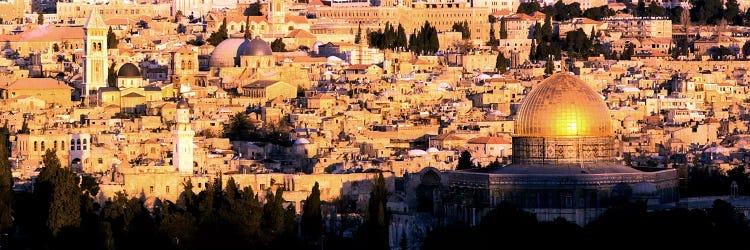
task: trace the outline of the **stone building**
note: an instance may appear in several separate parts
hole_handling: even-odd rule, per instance
[[[595,219],[617,200],[644,200],[649,204],[659,204],[673,202],[677,199],[677,171],[673,169],[645,172],[625,166],[615,159],[614,136],[608,108],[600,96],[579,79],[566,73],[557,73],[534,87],[524,99],[517,114],[512,144],[512,165],[488,171],[455,171],[444,174],[441,178],[447,178],[447,188],[441,197],[443,204],[435,210],[453,220],[462,220],[474,224],[478,223],[484,214],[502,201],[510,202],[536,214],[538,220],[547,221],[560,217],[581,224],[585,224]]]
[[[15,99],[24,98],[29,96],[38,98],[46,103],[46,105],[59,105],[67,107],[71,105],[71,92],[73,88],[53,78],[21,78],[11,83],[0,84],[0,99]]]
[[[438,31],[450,31],[454,23],[467,21],[471,32],[471,39],[476,39],[484,41],[489,40],[489,25],[487,17],[490,13],[490,9],[485,7],[472,7],[466,2],[453,2],[449,3],[445,2],[438,3],[414,2],[409,1],[402,6],[356,7],[320,7],[308,11],[314,13],[320,20],[343,20],[349,23],[353,30],[357,30],[357,24],[362,23],[363,27],[382,28],[388,23],[396,25],[402,24],[407,34],[420,29],[427,20]]]

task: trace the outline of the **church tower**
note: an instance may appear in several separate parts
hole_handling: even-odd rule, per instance
[[[285,23],[287,8],[287,4],[286,0],[271,0],[270,2],[269,21],[273,24],[283,24]]]
[[[191,127],[190,118],[190,108],[186,99],[180,94],[179,100],[177,105],[176,114],[176,125],[172,132],[173,138],[173,165],[178,172],[182,174],[193,174],[194,163],[193,146],[193,138],[195,134]],[[175,88],[179,89],[179,84],[175,84]]]
[[[107,87],[108,68],[107,39],[107,35],[108,29],[98,11],[92,11],[84,27],[84,64],[84,87],[82,95],[83,99],[91,94],[90,92],[95,91],[102,87]]]

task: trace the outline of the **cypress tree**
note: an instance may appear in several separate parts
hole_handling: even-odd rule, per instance
[[[38,177],[34,192],[42,203],[43,208],[46,208],[46,224],[49,231],[53,236],[57,236],[61,229],[68,227],[77,227],[80,223],[80,200],[81,192],[75,174],[68,168],[62,168],[59,160],[54,150],[48,149],[43,157],[43,161],[44,167]]]
[[[248,25],[249,25],[250,21],[249,20],[249,16],[246,16],[246,19],[245,24],[246,22],[244,33],[244,38],[248,39],[252,39],[252,35]]]
[[[499,35],[500,39],[506,39],[508,38],[507,27],[506,21],[504,17],[502,17],[500,23],[500,31]]]
[[[472,157],[470,152],[466,150],[465,150],[463,151],[462,151],[460,156],[458,160],[458,165],[457,163],[456,170],[458,170],[469,169],[473,167],[473,164],[471,160]]]
[[[361,22],[359,22],[357,32],[355,36],[355,44],[360,44],[361,42],[362,35]]]
[[[407,38],[406,36],[404,27],[399,23],[398,27],[397,28],[397,34],[396,47],[400,50],[405,50],[407,46]]]
[[[313,187],[311,193],[306,200],[303,207],[301,222],[302,235],[309,239],[316,239],[321,236],[323,231],[322,216],[320,194],[318,181],[317,183],[316,181]]]
[[[9,138],[10,133],[7,128],[7,120],[6,125],[0,129],[0,234],[4,233],[8,233],[12,230],[13,222],[13,214],[12,205],[14,204],[13,189],[12,191],[13,183],[11,165],[8,159],[9,155],[9,147],[10,143]]]
[[[416,54],[420,53],[419,52],[419,48],[420,44],[419,45],[417,35],[416,33],[416,29],[414,33],[410,34],[408,42],[408,50]]]
[[[385,184],[385,180],[381,172],[379,173],[377,178],[374,183],[365,213],[364,223],[363,224],[359,235],[364,241],[363,243],[366,249],[379,250],[389,249],[388,232],[388,217],[386,209],[386,204],[388,196],[388,192]]]
[[[113,32],[111,25],[108,30],[107,37],[107,48],[117,48],[119,42],[116,36]]]
[[[507,71],[508,63],[508,62],[503,53],[504,52],[499,52],[497,57],[496,60],[496,64],[495,66],[497,70],[501,73],[505,73]]]
[[[210,35],[210,36],[206,41],[211,44],[211,45],[216,46],[223,41],[228,38],[228,31],[226,25],[226,17],[225,17],[222,22],[218,30]]]
[[[555,70],[554,69],[554,64],[551,58],[552,57],[548,57],[548,58],[545,64],[545,74],[548,75],[548,76],[553,74]]]

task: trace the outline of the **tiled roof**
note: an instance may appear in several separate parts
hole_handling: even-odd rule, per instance
[[[73,88],[67,85],[62,82],[52,78],[21,78],[10,84],[8,86],[0,87],[1,89],[12,90],[44,90],[59,89],[72,90]]]

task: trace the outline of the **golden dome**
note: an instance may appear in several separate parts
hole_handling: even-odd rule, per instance
[[[536,137],[555,138],[578,137],[613,137],[613,131],[609,111],[601,96],[580,79],[566,73],[558,73],[546,79],[532,89],[527,95],[522,102],[516,118],[514,132],[516,137]]]

